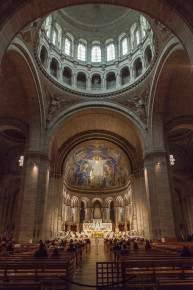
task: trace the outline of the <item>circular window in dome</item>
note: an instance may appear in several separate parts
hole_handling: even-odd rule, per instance
[[[124,187],[128,184],[129,178],[130,167],[130,163],[126,155],[119,147],[114,144],[107,141],[97,140],[93,141],[89,141],[85,142],[80,145],[76,146],[70,153],[65,161],[63,169],[64,179],[67,185],[74,188],[82,190],[91,190],[95,191],[110,190]]]
[[[70,7],[55,11],[46,18],[43,23],[39,32],[37,58],[43,72],[51,77],[54,83],[72,90],[78,91],[87,94],[101,94],[108,93],[125,88],[137,81],[150,69],[155,53],[153,37],[153,32],[149,23],[146,18],[137,11],[122,7],[110,5],[89,4]]]

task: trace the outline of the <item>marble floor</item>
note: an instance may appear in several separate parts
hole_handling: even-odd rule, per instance
[[[85,253],[82,260],[82,265],[76,270],[75,275],[73,280],[76,282],[83,284],[90,285],[96,285],[96,262],[103,262],[112,261],[112,255],[111,255],[105,251],[104,246],[104,242],[103,238],[99,238],[98,250],[95,242],[95,238],[91,239],[91,245],[90,250],[87,254]],[[97,288],[84,287],[76,285],[70,285],[70,290],[87,290],[95,289]]]

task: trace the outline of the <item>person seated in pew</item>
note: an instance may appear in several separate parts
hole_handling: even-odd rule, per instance
[[[12,245],[12,242],[10,241],[9,240],[8,245],[6,249],[8,251],[14,251],[14,249]]]
[[[55,248],[51,257],[55,257],[53,258],[58,257],[60,256],[57,248]]]
[[[121,246],[117,243],[116,244],[113,248],[113,250],[121,250]]]
[[[152,248],[150,243],[149,240],[146,240],[145,249],[147,250]]]
[[[139,249],[138,245],[136,241],[134,241],[133,244],[133,249],[135,250]]]
[[[192,257],[192,254],[189,249],[187,245],[186,244],[183,248],[182,253],[179,255],[182,257]]]
[[[34,255],[34,257],[47,257],[48,256],[47,253],[45,246],[42,242],[39,247],[39,250],[36,251]]]
[[[76,249],[73,243],[73,240],[70,241],[69,249],[66,250],[69,252],[75,252],[76,250]]]
[[[121,254],[130,254],[130,249],[126,247],[128,246],[126,245],[128,244],[124,243],[121,248]]]
[[[182,257],[192,257],[192,254],[189,249],[187,245],[186,244],[183,248],[182,253],[179,255]],[[188,270],[193,268],[190,266],[184,266],[184,269]]]

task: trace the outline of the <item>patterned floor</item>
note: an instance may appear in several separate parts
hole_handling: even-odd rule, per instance
[[[79,269],[77,269],[75,274],[74,281],[80,283],[90,285],[96,285],[96,262],[101,262],[112,261],[112,259],[111,255],[107,253],[104,249],[104,242],[103,238],[99,239],[98,250],[95,242],[95,238],[91,239],[91,244],[90,251],[86,254],[85,254],[83,258],[82,265]],[[97,288],[83,287],[79,286],[70,284],[70,290],[87,290],[95,289]]]

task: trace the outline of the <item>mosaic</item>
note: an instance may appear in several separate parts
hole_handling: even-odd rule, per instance
[[[91,190],[97,190],[117,188],[125,186],[127,184],[129,177],[129,162],[124,152],[117,146],[106,141],[88,141],[77,147],[69,154],[64,166],[64,174],[66,182],[70,185],[75,187],[79,187]]]

